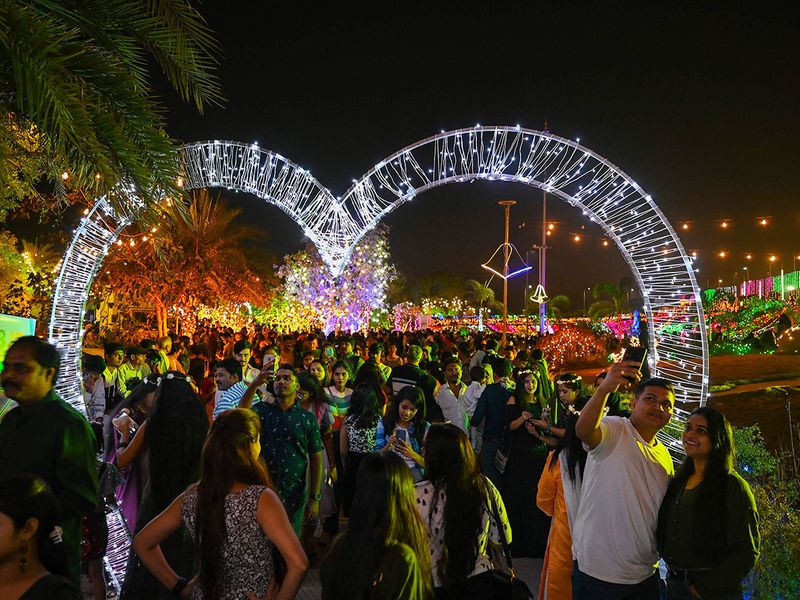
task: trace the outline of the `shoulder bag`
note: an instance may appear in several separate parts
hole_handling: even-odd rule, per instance
[[[513,568],[511,554],[506,540],[505,531],[495,501],[493,491],[487,489],[490,512],[496,524],[500,537],[502,552],[498,551],[494,545],[489,541],[492,562],[495,567],[492,571],[494,595],[494,600],[533,600],[534,596],[526,583],[517,577]]]

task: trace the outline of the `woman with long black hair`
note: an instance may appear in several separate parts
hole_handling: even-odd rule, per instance
[[[427,526],[435,594],[438,599],[476,598],[489,598],[493,596],[492,563],[489,556],[489,542],[499,547],[502,543],[498,527],[502,527],[506,541],[510,542],[512,535],[500,494],[491,482],[481,474],[476,457],[466,433],[454,424],[433,424],[428,434],[425,451],[426,463],[425,479],[416,485],[417,510]],[[495,513],[501,521],[496,522]]]
[[[44,481],[31,475],[20,475],[0,481],[0,598],[7,600],[35,600],[43,598],[55,600],[77,600],[82,597],[66,578],[69,574],[58,519],[60,508],[57,500]]]
[[[385,452],[392,451],[402,456],[411,471],[415,482],[421,480],[425,463],[422,454],[422,450],[429,425],[426,420],[426,407],[424,393],[420,388],[410,385],[402,388],[395,396],[384,417],[377,422],[375,450]]]
[[[660,554],[668,565],[667,598],[678,600],[698,598],[714,600],[742,599],[741,583],[758,559],[760,543],[757,510],[751,488],[734,469],[734,450],[731,426],[723,414],[709,407],[700,407],[691,413],[686,423],[682,437],[686,458],[669,485],[659,511],[657,538]]]
[[[201,451],[208,431],[208,422],[205,411],[197,394],[181,373],[170,372],[159,377],[153,412],[147,420],[136,432],[129,445],[117,451],[117,463],[122,469],[136,459],[145,460],[143,497],[137,512],[136,533],[169,506],[189,485],[199,479]],[[151,576],[135,555],[131,552],[121,598],[171,598],[170,592]],[[182,572],[196,571],[194,544],[186,529],[181,527],[162,543],[161,548],[168,560]]]
[[[260,460],[260,420],[255,413],[244,409],[233,409],[222,413],[214,422],[202,454],[202,476],[199,483],[191,485],[161,514],[144,528],[134,539],[134,549],[147,567],[165,588],[182,597],[211,599],[224,598],[247,598],[250,593],[261,599],[272,589],[274,600],[287,600],[295,597],[308,567],[308,562],[279,498],[273,489],[266,468]],[[188,581],[176,572],[160,550],[160,544],[184,524],[188,527],[198,549],[199,571],[197,576]],[[272,551],[273,543],[288,566],[281,582],[273,581],[275,569]]]
[[[414,507],[415,503],[413,481],[409,470],[400,457],[392,453],[383,454],[373,453],[362,459],[357,476],[357,491],[353,501],[353,508],[347,531],[336,539],[320,570],[323,600],[428,600],[432,597],[430,564],[425,527]]]
[[[349,516],[356,487],[356,475],[361,461],[367,455],[373,451],[376,441],[377,425],[380,418],[381,406],[373,387],[368,384],[363,384],[356,387],[351,397],[351,402],[341,430],[340,441],[340,453],[344,464],[343,485],[343,509],[345,516]]]
[[[546,406],[542,406],[536,396],[537,382],[535,374],[529,370],[519,372],[514,391],[505,407],[507,460],[501,488],[508,512],[511,525],[516,533],[515,541],[509,546],[514,557],[544,558],[549,530],[549,517],[537,508],[534,501],[540,477],[543,471],[550,447],[557,444],[550,423],[544,419]]]

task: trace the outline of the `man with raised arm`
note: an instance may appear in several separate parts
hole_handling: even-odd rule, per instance
[[[572,530],[575,561],[573,573],[573,596],[575,600],[659,600],[655,534],[659,507],[674,469],[668,449],[654,437],[671,419],[675,402],[673,385],[665,379],[653,378],[642,381],[637,361],[623,361],[612,366],[580,414],[575,430],[588,452],[579,507]],[[630,417],[603,417],[606,400],[611,393],[630,385],[637,385]]]

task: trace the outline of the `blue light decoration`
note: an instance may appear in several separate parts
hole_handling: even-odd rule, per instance
[[[641,324],[641,317],[639,309],[634,309],[633,314],[633,321],[631,325],[630,331],[632,335],[636,336],[640,336]]]

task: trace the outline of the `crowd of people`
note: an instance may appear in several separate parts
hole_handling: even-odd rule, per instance
[[[96,597],[104,596],[105,505],[118,504],[134,540],[124,579],[122,598],[294,598],[311,564],[319,564],[324,599],[505,598],[512,557],[543,558],[538,599],[742,598],[741,583],[759,556],[758,518],[751,490],[734,469],[731,427],[721,413],[705,406],[694,411],[684,426],[683,443],[687,458],[675,473],[672,457],[656,435],[672,418],[676,396],[669,380],[643,377],[638,363],[624,360],[609,367],[588,387],[577,373],[550,374],[545,354],[526,340],[511,338],[502,348],[495,337],[443,332],[373,332],[367,335],[274,334],[267,329],[236,332],[202,322],[191,337],[170,335],[127,346],[113,341],[82,359],[82,380],[88,420],[54,393],[61,358],[53,346],[35,337],[20,338],[7,351],[0,380],[11,407],[0,418],[0,598],[75,598],[82,565]],[[620,400],[627,389],[634,393],[629,406]]]

